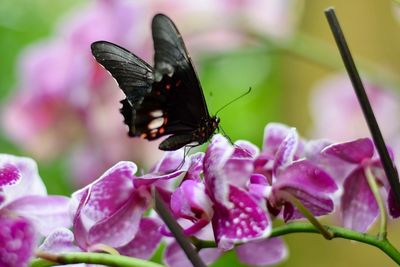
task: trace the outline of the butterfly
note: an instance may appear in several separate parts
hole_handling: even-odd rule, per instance
[[[93,54],[98,63],[111,73],[126,96],[121,102],[123,106],[120,110],[124,118],[124,122],[129,128],[128,136],[138,137],[152,141],[168,134],[168,137],[160,143],[159,149],[167,151],[176,150],[185,146],[196,146],[207,142],[218,128],[220,120],[218,116],[210,116],[199,80],[180,33],[170,18],[162,14],[156,14],[152,21],[152,33],[155,53],[154,58],[154,68],[140,58],[124,48],[107,41],[99,41],[92,43],[91,48]]]

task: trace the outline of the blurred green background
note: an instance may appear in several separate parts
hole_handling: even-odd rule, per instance
[[[312,125],[312,120],[309,110],[309,102],[310,90],[317,81],[329,74],[343,70],[341,62],[323,12],[328,6],[334,6],[336,10],[354,56],[371,62],[385,73],[393,84],[400,84],[400,56],[399,52],[400,36],[400,23],[394,15],[394,1],[368,1],[330,1],[322,0],[318,1],[305,1],[297,33],[312,39],[299,39],[285,47],[271,49],[269,45],[245,48],[227,53],[217,54],[194,60],[201,63],[198,69],[211,113],[234,97],[246,91],[250,85],[253,89],[252,93],[236,102],[220,114],[223,128],[232,139],[247,139],[261,146],[264,126],[271,121],[281,122],[298,128],[299,132],[306,137]],[[21,0],[3,0],[0,4],[0,96],[3,100],[13,89],[16,83],[16,64],[19,53],[29,44],[52,35],[56,25],[63,16],[72,10],[84,5],[83,1]],[[289,248],[289,259],[278,266],[394,266],[393,262],[377,249],[357,243],[344,240],[325,241],[321,236],[310,234],[292,234],[284,238]],[[61,194],[68,195],[73,191],[68,179],[69,174],[63,158],[52,161],[38,162],[40,173],[46,184],[50,194]],[[0,152],[31,156],[13,144],[0,130]],[[400,231],[398,222],[390,222],[389,237],[396,246],[400,248]],[[233,260],[234,254],[229,254],[216,264],[216,266],[241,266]],[[397,114],[393,114],[393,120],[398,120]]]

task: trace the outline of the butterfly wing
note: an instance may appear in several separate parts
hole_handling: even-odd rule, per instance
[[[123,107],[121,108],[121,112],[124,116],[125,122],[129,127],[129,136],[139,136],[142,132],[137,130],[136,124],[137,116],[137,107],[139,107],[147,94],[151,91],[153,80],[153,68],[144,61],[124,48],[112,43],[105,41],[98,41],[91,44],[92,54],[101,65],[111,73],[126,96],[126,99],[122,100]]]
[[[205,100],[200,83],[180,34],[173,22],[166,16],[162,14],[158,14],[153,18],[152,25],[152,31],[155,53],[154,59],[155,63],[155,83],[160,87],[168,88],[170,101],[175,105],[168,109],[169,114],[168,118],[171,124],[179,124],[183,127],[191,127],[195,128],[199,126],[200,122],[210,117],[207,108]]]

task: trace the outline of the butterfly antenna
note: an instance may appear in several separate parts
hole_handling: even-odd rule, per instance
[[[235,145],[234,144],[231,139],[226,133],[222,127],[223,126],[219,125],[219,129],[221,129],[221,131],[224,137],[227,138],[227,139],[230,143],[231,145]]]
[[[234,102],[250,93],[252,89],[253,88],[249,87],[248,91],[247,91],[241,95],[237,97],[230,101],[219,109],[217,111],[215,114],[216,115],[222,110]]]

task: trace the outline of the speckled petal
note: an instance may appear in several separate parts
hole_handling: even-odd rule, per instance
[[[176,242],[172,242],[172,243],[168,245],[164,252],[164,262],[167,266],[172,267],[187,267],[192,265],[185,254],[181,248]],[[210,265],[218,259],[222,254],[222,250],[217,248],[206,248],[200,250],[199,254],[202,259],[207,266]]]
[[[223,171],[228,183],[237,187],[242,188],[246,187],[251,175],[254,170],[254,159],[258,156],[259,152],[257,147],[253,144],[247,141],[239,141],[234,144],[234,151],[223,167]]]
[[[118,251],[123,255],[138,258],[145,259],[149,259],[153,254],[157,248],[161,240],[162,236],[159,230],[161,225],[159,221],[149,218],[143,218],[140,222],[139,229],[136,234],[134,239],[124,246],[117,248]]]
[[[228,186],[229,188],[228,180],[229,178],[225,175],[225,171],[223,169],[226,163],[232,155],[234,151],[233,146],[229,144],[228,140],[220,134],[216,134],[212,139],[209,145],[205,154],[204,161],[204,179],[207,191],[212,199],[212,201],[217,202],[222,205],[228,207],[232,206],[228,199],[228,193],[229,195]]]
[[[344,192],[341,199],[341,206],[343,226],[359,232],[366,232],[376,219],[379,213],[378,207],[372,192],[367,181],[362,168],[358,168],[344,181]]]
[[[19,173],[19,180],[12,179],[14,182],[7,185],[4,184],[2,187],[5,199],[4,204],[9,203],[14,200],[27,195],[39,195],[44,196],[47,194],[45,186],[38,172],[37,165],[35,161],[29,158],[23,157],[19,157],[11,155],[4,154],[0,154],[0,169],[6,166],[13,166],[13,171],[15,176],[15,167]]]
[[[323,151],[324,154],[335,156],[345,161],[356,164],[361,162],[366,159],[371,159],[374,153],[374,146],[372,140],[368,138],[358,139],[353,141],[335,144],[333,144],[325,148]]]
[[[197,220],[202,218],[206,218],[210,220],[213,214],[212,203],[210,199],[205,192],[205,187],[203,183],[192,181],[194,180],[186,180],[178,187],[172,195],[170,204],[172,210],[177,217],[193,220]]]
[[[268,123],[264,130],[264,136],[263,141],[264,139],[262,150],[262,154],[266,154],[270,156],[274,156],[276,153],[279,147],[288,134],[291,128],[283,124],[277,123]]]
[[[299,138],[297,132],[295,128],[291,128],[287,135],[278,148],[278,149],[275,155],[275,159],[273,168],[275,175],[278,170],[283,169],[293,162],[299,143]]]
[[[191,179],[189,180],[201,181],[202,179],[200,174],[203,172],[203,167],[204,153],[200,152],[199,152],[190,156],[190,159],[191,163],[187,172],[185,175],[184,180]]]
[[[14,212],[19,215],[29,219],[35,226],[37,231],[38,231],[44,236],[46,236],[55,229],[59,227],[65,227],[67,228],[72,226],[72,220],[69,211],[69,198],[61,196],[28,196],[17,199],[4,208],[14,211]]]
[[[34,255],[34,251],[36,247],[37,243],[37,239],[34,227],[27,219],[15,217],[11,218],[0,214],[0,223],[1,227],[0,236],[0,266],[27,266],[29,261]]]
[[[218,244],[218,247],[224,249],[231,249],[233,245],[242,242],[247,242],[251,240],[255,240],[267,237],[271,230],[271,223],[266,211],[262,209],[256,201],[246,192],[234,186],[230,186],[229,201],[232,203],[233,207],[229,209],[217,206],[215,206],[215,214],[212,220],[215,238]]]
[[[281,238],[272,238],[270,239],[265,239],[246,243],[235,248],[238,257],[240,261],[246,264],[253,266],[266,266],[278,264],[287,258],[288,254],[287,248],[284,242]]]
[[[74,243],[74,234],[69,229],[65,228],[58,228],[48,235],[39,248],[40,252],[41,251],[52,253],[56,253],[75,252],[81,251]]]
[[[1,161],[0,164],[0,188],[2,189],[5,187],[13,185],[19,182],[21,178],[21,174],[17,167],[15,165],[8,163],[1,164]]]
[[[131,162],[119,162],[107,171],[96,181],[84,188],[72,194],[72,200],[75,204],[80,202],[83,192],[87,192],[88,194],[85,201],[82,204],[80,208],[81,217],[84,221],[85,228],[89,228],[96,223],[108,217],[116,212],[124,205],[125,205],[134,190],[133,182],[135,171],[136,173],[137,168],[135,164]]]
[[[144,194],[135,191],[121,208],[109,217],[97,223],[90,228],[88,235],[88,243],[91,245],[100,243],[115,247],[123,246],[130,242],[135,236],[137,232],[141,218],[148,206],[151,196],[149,195],[145,196]]]

